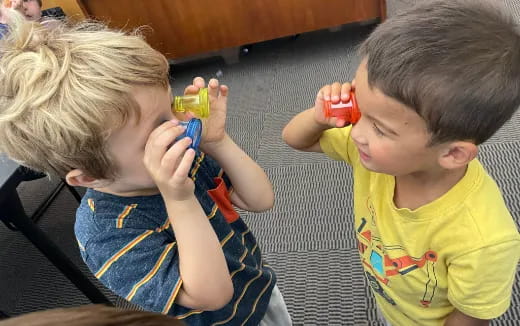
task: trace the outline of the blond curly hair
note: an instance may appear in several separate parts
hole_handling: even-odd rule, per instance
[[[112,178],[118,174],[107,148],[106,141],[111,132],[125,123],[134,113],[139,119],[139,107],[131,93],[133,88],[139,86],[157,86],[168,87],[168,63],[165,57],[147,44],[139,31],[128,33],[110,29],[100,22],[60,23],[44,24],[26,21],[20,14],[14,14],[8,33],[0,42],[0,151],[22,164],[37,170],[63,177],[71,170],[78,168],[90,177],[104,179]]]

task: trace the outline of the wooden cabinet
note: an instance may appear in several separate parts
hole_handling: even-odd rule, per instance
[[[201,0],[195,1],[173,0],[76,0],[87,16],[107,21],[114,27],[130,29],[143,25],[149,25],[153,30],[146,34],[151,45],[171,59],[187,57],[202,53],[224,49],[320,29],[332,27],[353,22],[365,21],[380,18],[384,19],[385,0],[214,0]]]

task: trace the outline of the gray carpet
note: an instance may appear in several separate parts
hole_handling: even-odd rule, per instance
[[[282,128],[294,114],[311,106],[317,91],[321,85],[337,80],[350,80],[360,59],[355,54],[356,47],[370,32],[371,26],[350,26],[338,32],[320,31],[254,45],[247,56],[243,56],[237,65],[227,66],[219,59],[194,65],[173,67],[173,91],[177,93],[197,75],[209,78],[219,75],[222,82],[230,86],[228,128],[231,135],[269,174],[276,190],[276,207],[269,212],[258,214],[244,213],[245,218],[261,244],[266,258],[278,273],[279,283],[295,325],[378,325],[373,297],[369,292],[359,261],[352,225],[351,202],[351,178],[348,167],[319,155],[300,153],[292,150],[283,143],[280,136]],[[21,236],[0,226],[0,294],[0,309],[13,314],[56,307],[84,304],[89,302]],[[520,218],[520,174],[517,169],[520,158],[520,112],[482,148],[480,158],[502,189],[507,203],[518,225]],[[39,224],[83,268],[72,232],[74,211],[77,205],[72,196],[64,190],[42,218]],[[40,180],[21,185],[19,190],[29,211],[51,190],[54,181]],[[511,309],[493,324],[498,325],[520,325],[520,275],[517,276]],[[389,16],[418,0],[388,0]],[[505,2],[520,21],[520,5],[517,0],[499,0]],[[127,304],[107,292],[120,305]]]

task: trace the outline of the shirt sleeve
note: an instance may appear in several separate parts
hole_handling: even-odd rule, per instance
[[[89,240],[85,247],[84,257],[88,266],[98,279],[106,286],[120,296],[148,310],[167,314],[170,310],[182,284],[180,277],[177,244],[164,235],[164,230],[131,229],[125,228],[123,229],[113,229],[109,232],[101,234]]]
[[[352,165],[352,163],[355,159],[355,156],[358,155],[357,151],[350,136],[350,133],[352,129],[352,126],[348,126],[344,128],[332,128],[325,131],[323,133],[319,140],[321,149],[326,155],[333,159],[347,162],[347,163]]]
[[[520,253],[520,241],[512,240],[479,249],[455,258],[448,266],[448,298],[455,308],[464,313],[475,318],[490,320],[498,317],[504,313],[509,307],[512,294],[512,289]]]

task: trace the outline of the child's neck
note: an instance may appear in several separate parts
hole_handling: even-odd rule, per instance
[[[411,210],[415,210],[439,198],[446,193],[463,178],[467,170],[467,166],[461,168],[452,170],[442,169],[395,177],[394,203],[397,208],[407,208]]]
[[[156,188],[143,189],[133,190],[129,190],[115,189],[112,187],[105,187],[101,188],[94,188],[94,190],[101,192],[110,194],[121,197],[133,197],[150,196],[160,194],[160,191]]]

